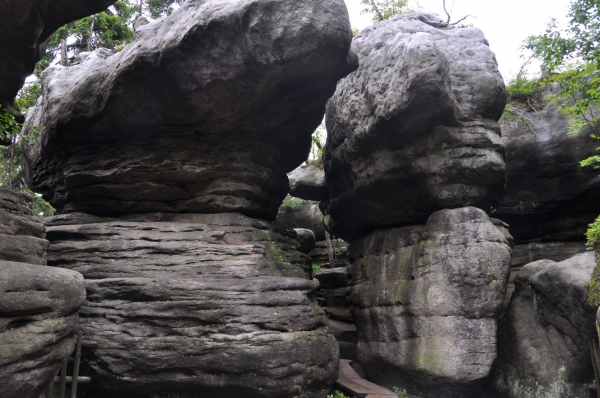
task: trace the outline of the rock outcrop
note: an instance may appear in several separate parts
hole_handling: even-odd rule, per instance
[[[327,107],[326,119],[328,138],[324,153],[326,179],[330,188],[330,199],[328,225],[333,234],[347,240],[357,238],[377,229],[425,222],[434,211],[471,205],[488,210],[497,206],[504,191],[505,175],[504,154],[498,122],[506,103],[506,91],[493,54],[481,31],[475,28],[455,28],[430,15],[417,13],[396,16],[364,29],[352,41],[352,50],[359,56],[360,68],[341,81]]]
[[[73,351],[78,330],[78,311],[85,297],[85,292],[82,276],[76,272],[46,266],[46,250],[48,243],[45,239],[45,228],[33,214],[32,196],[0,188],[0,381],[0,397],[5,398],[37,398],[54,377],[64,359]]]
[[[82,212],[101,215],[111,215],[155,212],[196,213],[236,212],[272,220],[288,190],[287,174],[306,160],[311,142],[311,134],[322,120],[325,104],[334,91],[337,80],[356,68],[356,59],[349,54],[351,34],[347,11],[342,0],[305,0],[301,1],[267,0],[235,1],[217,0],[185,2],[173,15],[138,28],[129,46],[115,54],[105,50],[91,53],[80,64],[69,67],[53,66],[44,73],[42,102],[28,114],[28,126],[42,126],[37,143],[25,151],[25,172],[27,180],[60,212]]]
[[[505,297],[510,265],[510,244],[503,232],[493,224],[482,210],[473,207],[436,211],[425,224],[393,229],[381,229],[351,243],[349,252],[353,262],[349,268],[350,282],[349,298],[353,306],[359,342],[357,350],[358,359],[370,380],[387,387],[399,386],[422,397],[477,397],[496,357],[496,325]]]
[[[515,280],[515,291],[505,318],[499,330],[498,345],[498,364],[494,371],[492,382],[493,388],[500,397],[513,398],[544,397],[548,396],[582,398],[589,397],[588,385],[593,378],[588,341],[596,337],[595,319],[597,311],[588,304],[588,294],[592,271],[595,265],[593,253],[587,252],[558,263],[550,260],[539,260],[523,267]]]
[[[44,266],[0,260],[0,380],[0,397],[5,398],[39,398],[58,371],[64,358],[68,357],[73,351],[78,330],[78,312],[85,298],[85,290],[82,276],[76,272]]]
[[[308,163],[300,166],[290,173],[288,173],[288,176],[290,188],[290,196],[301,199],[313,201],[325,201],[329,199],[329,188],[325,180],[324,170],[320,169],[315,163]]]
[[[503,143],[506,148],[507,181],[506,194],[494,215],[508,223],[517,244],[536,242],[583,241],[586,228],[600,213],[600,204],[597,199],[600,194],[600,176],[594,168],[580,166],[580,160],[596,154],[597,141],[589,137],[589,131],[583,131],[578,134],[568,135],[569,120],[555,105],[549,102],[542,109],[526,110],[513,106],[500,121]],[[541,95],[545,96],[556,92],[556,88],[547,86],[542,89]]]
[[[290,228],[299,228],[310,229],[314,233],[316,241],[325,241],[325,226],[323,222],[324,217],[319,207],[319,202],[311,201],[295,198],[288,196],[283,202],[278,211],[276,222],[277,225]]]
[[[268,223],[238,214],[160,214],[133,215],[112,219],[75,213],[55,217],[48,222],[49,264],[79,271],[85,276],[88,298],[81,312],[81,323],[84,339],[84,363],[94,382],[93,391],[107,390],[113,395],[179,392],[193,396],[232,397],[323,397],[335,379],[339,356],[337,343],[326,327],[324,314],[307,295],[313,295],[317,284],[305,278],[308,257],[296,251],[297,243],[281,234]]]
[[[12,105],[13,101],[26,78],[33,73],[36,62],[43,56],[48,38],[61,26],[67,23],[99,12],[110,6],[116,0],[37,0],[31,1],[9,0],[0,3],[0,106],[5,107]]]
[[[45,238],[45,226],[34,216],[33,211],[32,199],[30,195],[5,189],[0,189],[0,259],[6,261],[21,262],[42,265],[46,264],[45,256],[48,245],[48,241]]]

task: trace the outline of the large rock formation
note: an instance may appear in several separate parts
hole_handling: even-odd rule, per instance
[[[231,397],[323,397],[335,379],[338,360],[338,344],[327,330],[323,312],[306,295],[312,294],[317,284],[304,278],[308,258],[295,250],[296,242],[280,234],[268,223],[237,214],[149,214],[109,219],[75,213],[52,218],[48,224],[48,238],[51,243],[48,255],[49,264],[79,271],[85,276],[88,298],[81,312],[81,323],[84,336],[84,363],[94,382],[93,390],[107,390],[113,397],[154,392],[180,392],[194,396]]]
[[[82,212],[105,215],[157,212],[241,212],[248,215],[274,219],[279,205],[289,189],[286,175],[307,158],[312,133],[323,117],[325,103],[334,91],[337,80],[356,68],[356,60],[349,55],[351,34],[347,11],[342,0],[311,0],[295,1],[273,0],[232,1],[227,0],[187,1],[170,16],[139,28],[130,44],[120,52],[97,51],[87,56],[79,65],[50,67],[43,77],[43,100],[29,115],[27,125],[41,127],[38,143],[27,150],[25,171],[28,181],[60,212]]]
[[[30,195],[5,189],[0,189],[0,260],[46,265],[45,255],[48,246],[48,242],[45,238],[45,226],[33,215],[33,207],[32,198]]]
[[[355,316],[359,342],[357,352],[361,365],[371,380],[386,387],[400,386],[423,397],[477,397],[496,357],[496,323],[504,301],[510,264],[510,246],[503,232],[491,223],[484,211],[472,207],[450,210],[442,210],[433,214],[425,224],[393,229],[381,229],[351,243],[349,251],[353,261],[348,272],[351,278],[349,296]]]
[[[492,385],[499,396],[504,398],[559,397],[588,398],[589,394],[588,384],[593,380],[593,375],[588,342],[596,336],[595,320],[596,310],[588,304],[588,294],[592,271],[595,265],[593,253],[587,252],[558,263],[550,260],[542,260],[531,263],[523,267],[515,280],[515,290],[505,319],[500,327],[498,341],[498,364],[494,371]]]
[[[68,357],[74,349],[76,336],[79,329],[78,312],[85,298],[85,290],[82,276],[76,272],[44,266],[0,260],[0,380],[0,396],[4,398],[39,398],[58,371],[64,358]]]
[[[78,311],[85,297],[85,291],[82,276],[76,272],[44,266],[48,243],[44,238],[46,229],[33,215],[32,196],[0,188],[0,381],[0,397],[5,398],[39,398],[40,394],[54,377],[62,362],[73,351],[78,328]]]
[[[329,228],[334,234],[347,240],[362,236],[376,229],[424,222],[436,210],[471,205],[486,209],[497,206],[504,191],[505,174],[504,155],[498,123],[506,102],[506,91],[493,54],[481,31],[475,28],[455,28],[428,14],[407,14],[393,17],[362,30],[353,40],[352,50],[357,53],[360,61],[359,69],[340,82],[335,94],[328,104],[326,118],[328,138],[324,153],[326,179],[330,187]]]
[[[51,67],[43,77],[43,98],[29,115],[28,125],[42,127],[38,141],[25,149],[27,179],[62,213],[48,222],[49,264],[82,272],[89,295],[81,313],[85,369],[92,377],[91,395],[104,391],[112,397],[176,394],[187,397],[323,397],[335,380],[339,357],[337,343],[326,327],[324,314],[313,300],[316,283],[308,280],[309,257],[297,251],[298,244],[264,219],[273,219],[289,188],[286,174],[305,161],[313,132],[323,117],[327,98],[333,94],[337,80],[356,68],[356,61],[349,53],[351,32],[344,0],[189,0],[167,17],[137,28],[133,41],[118,54],[102,50],[84,56],[80,64],[68,67]]]
[[[278,211],[276,222],[277,225],[290,228],[302,228],[312,230],[315,236],[316,241],[323,241],[326,239],[325,232],[326,234],[325,226],[323,221],[324,217],[319,207],[319,202],[300,199],[288,196],[283,202]]]
[[[8,0],[0,3],[0,106],[4,107],[12,105],[17,93],[22,86],[26,77],[33,73],[36,62],[41,58],[44,53],[47,39],[62,25],[80,18],[100,12],[112,4],[116,0],[36,0],[32,1]]]
[[[580,167],[580,161],[588,157],[596,154],[597,141],[589,137],[589,131],[583,131],[579,134],[569,135],[569,119],[553,104],[548,101],[542,109],[523,109],[514,104],[500,121],[502,132],[502,141],[506,148],[507,179],[506,194],[494,215],[509,224],[516,243],[566,241],[583,241],[586,228],[600,213],[600,204],[597,199],[600,194],[600,174],[591,167]],[[541,96],[556,93],[557,88],[550,86],[545,86],[541,92]]]
[[[290,189],[290,195],[293,197],[313,201],[325,201],[329,199],[329,188],[326,183],[325,179],[324,170],[320,169],[315,162],[302,165],[290,173],[288,174]]]

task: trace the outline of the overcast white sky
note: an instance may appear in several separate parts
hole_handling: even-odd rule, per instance
[[[476,18],[469,18],[464,22],[469,23],[483,31],[490,44],[490,48],[495,52],[501,73],[506,80],[515,75],[518,71],[523,61],[520,57],[519,47],[528,36],[543,32],[552,17],[556,18],[564,27],[567,21],[566,15],[571,0],[445,0],[449,10],[452,5],[452,22],[469,14]],[[360,13],[364,7],[359,0],[344,0],[349,10],[350,18],[353,28],[361,29],[372,24],[370,15]],[[435,13],[441,16],[445,16],[441,0],[417,0],[418,5],[426,12]],[[533,71],[540,66],[532,65],[531,70]],[[416,5],[413,0],[412,6]]]

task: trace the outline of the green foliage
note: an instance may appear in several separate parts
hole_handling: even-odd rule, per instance
[[[539,79],[534,78],[530,79],[521,73],[520,72],[517,76],[509,80],[508,84],[506,86],[507,91],[510,98],[517,101],[522,101],[526,102],[540,91],[540,86]]]
[[[285,207],[289,208],[294,209],[300,206],[304,201],[300,199],[294,198],[288,195],[283,201],[281,207]]]
[[[389,18],[394,15],[404,13],[408,11],[407,7],[408,3],[408,0],[361,0],[361,2],[365,7],[362,12],[363,14],[367,13],[372,15],[373,22],[381,21]]]
[[[173,4],[181,4],[184,0],[119,0],[106,10],[92,16],[88,16],[60,27],[51,37],[49,41],[46,54],[36,66],[35,75],[39,77],[41,71],[48,67],[65,46],[66,53],[78,53],[84,51],[90,51],[100,48],[119,50],[125,47],[131,40],[133,36],[133,22],[138,16],[147,15],[153,19],[173,13]],[[67,59],[60,59],[63,64],[67,63]]]
[[[407,393],[405,389],[401,389],[395,386],[392,389],[394,393],[396,393],[399,398],[405,398],[407,395]]]
[[[543,34],[529,37],[525,43],[524,48],[532,51],[534,57],[541,61],[543,70],[547,77],[544,84],[555,83],[559,89],[559,93],[548,98],[554,103],[558,104],[561,111],[571,119],[569,134],[575,134],[588,129],[592,131],[592,137],[599,139],[597,111],[600,105],[600,9],[598,0],[574,0],[571,4],[568,16],[570,20],[569,25],[566,29],[560,29],[556,20],[552,20]],[[582,161],[581,166],[595,165],[599,164],[600,157],[595,156]]]
[[[586,243],[588,250],[593,250],[600,247],[600,215],[593,223],[589,224],[589,227],[586,233],[587,243]]]
[[[36,81],[31,83],[26,83],[20,91],[14,103],[21,113],[25,114],[29,108],[35,106],[38,98],[41,96],[41,87]]]
[[[334,394],[327,395],[327,398],[351,398],[349,397],[340,391],[335,391]]]
[[[312,270],[315,271],[321,270],[323,268],[320,265],[316,264],[312,264]]]

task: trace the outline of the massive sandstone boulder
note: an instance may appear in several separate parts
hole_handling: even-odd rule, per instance
[[[523,267],[515,280],[515,291],[508,311],[499,329],[498,344],[498,361],[493,373],[492,386],[500,398],[561,397],[588,398],[590,393],[588,387],[593,378],[588,342],[597,336],[595,326],[596,310],[588,304],[588,294],[591,277],[595,264],[593,253],[587,252],[558,263],[550,260],[539,260]]]
[[[324,241],[326,232],[323,220],[324,218],[319,206],[319,202],[300,199],[288,196],[283,202],[278,211],[276,224],[282,227],[310,229],[314,233],[316,241]]]
[[[313,294],[317,284],[305,278],[308,257],[296,251],[297,243],[281,234],[269,223],[237,214],[165,214],[157,213],[110,218],[75,213],[52,218],[48,223],[48,238],[51,243],[48,255],[49,264],[78,271],[85,276],[88,298],[81,311],[84,369],[91,374],[94,384],[91,391],[108,391],[111,397],[147,395],[151,393],[179,393],[186,397],[300,397],[324,397],[335,380],[339,358],[338,345],[327,329],[324,314],[308,296]]]
[[[381,229],[351,243],[349,250],[353,262],[349,269],[350,281],[349,298],[353,306],[358,336],[357,357],[370,380],[387,387],[399,386],[414,394],[427,398],[452,397],[460,398],[477,397],[496,357],[496,325],[505,297],[510,264],[510,245],[503,232],[493,224],[482,210],[473,207],[436,211],[425,224],[392,229]]]
[[[321,169],[314,163],[307,163],[300,166],[288,174],[290,189],[290,196],[301,199],[313,201],[325,201],[329,199],[329,188],[326,184],[324,170]]]
[[[62,362],[73,351],[78,328],[78,311],[85,297],[83,278],[77,272],[45,266],[48,243],[45,239],[45,227],[33,216],[32,196],[0,188],[0,381],[0,397],[5,398],[39,398],[40,394],[54,377]]]
[[[139,28],[130,44],[120,52],[98,51],[87,55],[80,64],[69,67],[53,66],[43,75],[43,98],[29,114],[27,124],[32,127],[41,126],[38,142],[25,150],[25,173],[28,181],[60,212],[84,212],[103,215],[161,212],[197,213],[236,212],[274,220],[279,205],[289,189],[286,174],[306,160],[311,142],[311,134],[322,120],[326,101],[333,93],[338,80],[356,68],[356,59],[349,52],[351,31],[344,0],[235,0],[190,0],[171,15]]]
[[[542,109],[522,109],[514,104],[500,121],[502,132],[502,141],[506,149],[507,179],[506,194],[494,215],[509,224],[516,243],[567,241],[583,241],[586,228],[600,213],[600,203],[597,199],[600,194],[600,174],[592,168],[579,166],[581,160],[596,154],[597,141],[589,136],[590,132],[584,130],[578,134],[568,135],[569,119],[561,113],[557,105],[548,101]],[[542,89],[541,95],[555,94],[557,89],[551,86],[547,86]]]
[[[48,38],[62,25],[80,18],[100,12],[112,4],[116,0],[35,0],[31,1],[13,0],[0,1],[0,106],[4,107],[12,105],[13,101],[28,75],[33,73],[36,62],[43,56]]]
[[[501,116],[506,102],[506,91],[493,54],[481,31],[475,28],[455,28],[430,15],[417,13],[395,16],[365,29],[353,39],[352,50],[359,56],[360,68],[340,82],[332,99],[328,102],[326,118],[328,138],[324,153],[326,179],[330,188],[329,227],[334,234],[347,240],[363,236],[376,229],[424,222],[435,210],[473,205],[487,210],[497,206],[504,191],[505,176],[504,153],[497,121]]]

